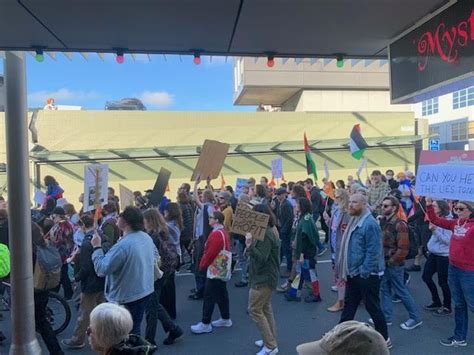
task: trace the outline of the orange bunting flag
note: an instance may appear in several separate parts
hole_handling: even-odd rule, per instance
[[[326,195],[333,200],[335,200],[335,198],[334,189],[331,181],[327,181],[324,185],[323,190]]]
[[[223,174],[221,174],[221,190],[222,192],[225,191],[225,185],[226,183],[224,179]]]

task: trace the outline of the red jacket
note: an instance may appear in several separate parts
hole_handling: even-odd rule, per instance
[[[199,268],[203,272],[207,267],[211,265],[215,258],[217,257],[221,250],[224,250],[224,237],[225,239],[225,249],[230,251],[230,239],[228,234],[223,228],[221,229],[213,230],[210,234],[205,245],[204,253],[200,262]]]
[[[444,229],[451,230],[453,233],[450,241],[449,256],[449,262],[453,265],[464,270],[474,271],[474,219],[460,220],[452,220],[439,217],[435,214],[433,206],[427,206],[427,213],[429,218],[432,223]]]

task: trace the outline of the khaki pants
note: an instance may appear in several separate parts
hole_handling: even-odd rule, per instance
[[[276,333],[276,329],[271,302],[272,291],[270,287],[266,286],[261,286],[257,288],[259,289],[251,288],[249,292],[249,303],[248,308],[250,316],[256,323],[258,329],[262,336],[264,344],[268,349],[273,349],[277,347]]]
[[[95,307],[105,301],[104,292],[99,292],[97,293],[81,293],[81,299],[76,326],[71,340],[75,343],[81,344],[85,342],[86,332],[89,326],[90,322],[90,314]]]

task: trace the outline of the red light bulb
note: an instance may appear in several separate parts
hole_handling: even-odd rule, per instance
[[[199,55],[194,55],[194,59],[193,60],[194,64],[199,65],[201,63],[201,59]]]
[[[119,64],[123,64],[125,59],[123,54],[117,54],[116,57],[116,62]]]
[[[274,66],[275,62],[273,57],[268,57],[267,62],[267,66],[271,68]]]

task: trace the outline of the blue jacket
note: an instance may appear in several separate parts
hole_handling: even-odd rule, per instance
[[[94,264],[94,269],[99,277],[105,277],[105,297],[110,302],[121,304],[129,303],[143,298],[154,292],[154,268],[155,262],[159,255],[151,237],[147,233],[140,231],[136,232],[132,232],[122,237],[105,255],[102,249],[96,249],[92,255],[92,260]]]
[[[348,266],[349,276],[353,277],[359,275],[362,277],[367,278],[372,274],[380,274],[384,271],[385,267],[384,255],[382,239],[382,232],[380,227],[374,217],[370,213],[366,218],[362,219],[352,233],[349,243],[348,258]]]

